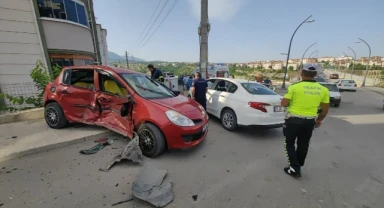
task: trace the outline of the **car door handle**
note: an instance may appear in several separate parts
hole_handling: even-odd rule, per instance
[[[221,95],[219,96],[221,97],[225,97],[227,96]]]
[[[66,90],[61,90],[63,91],[59,91],[59,93],[64,94],[71,94]]]

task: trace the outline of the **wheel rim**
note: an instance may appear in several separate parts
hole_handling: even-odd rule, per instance
[[[58,124],[59,120],[59,116],[57,111],[53,108],[48,108],[46,111],[46,119],[48,123],[52,126],[56,126]]]
[[[223,125],[227,128],[231,128],[233,125],[234,121],[234,117],[231,113],[225,112],[227,113],[224,113],[222,121]]]
[[[139,134],[139,142],[140,146],[144,152],[151,152],[154,148],[155,146],[154,141],[154,137],[150,131],[146,129],[143,129]]]

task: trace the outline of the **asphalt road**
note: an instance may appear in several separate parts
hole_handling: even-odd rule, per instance
[[[383,96],[360,88],[357,92],[342,92],[342,105],[338,108],[332,108],[322,127],[315,130],[306,165],[302,171],[303,177],[297,180],[285,175],[282,169],[287,163],[283,146],[283,137],[280,129],[269,130],[255,129],[242,129],[237,132],[226,132],[215,118],[210,121],[209,134],[205,141],[197,147],[189,150],[170,151],[155,159],[145,158],[145,162],[158,168],[167,169],[169,178],[173,181],[175,198],[173,202],[167,206],[172,208],[213,207],[269,207],[317,208],[322,207],[347,207],[382,208],[384,203],[384,135],[384,112],[382,108]],[[121,139],[94,155],[85,156],[78,154],[79,150],[95,145],[92,141],[5,162],[0,164],[0,207],[34,207],[45,208],[58,207],[82,208],[109,207],[114,203],[126,199],[130,196],[132,184],[141,166],[128,163],[115,166],[108,172],[97,171],[101,167],[123,148],[127,142]],[[152,207],[137,199],[114,207]],[[198,195],[196,202],[192,199],[192,195]]]

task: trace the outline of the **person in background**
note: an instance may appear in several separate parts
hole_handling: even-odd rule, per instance
[[[193,77],[191,76],[190,75],[187,81],[186,88],[188,92],[192,86],[193,81]]]
[[[151,73],[151,78],[157,80],[159,82],[164,84],[164,78],[163,74],[160,70],[155,68],[152,64],[149,64],[148,67],[148,69]]]
[[[272,85],[272,81],[268,78],[270,77],[266,77],[266,79],[264,81],[264,85],[268,87],[270,87]]]
[[[206,111],[206,93],[208,89],[208,85],[206,80],[203,77],[202,79],[201,73],[197,72],[195,74],[195,79],[192,84],[192,98],[195,99]]]
[[[186,74],[185,74],[183,78],[183,84],[184,90],[189,90],[188,86],[187,86],[189,78]]]
[[[301,167],[304,165],[313,131],[315,127],[320,127],[324,118],[326,117],[329,109],[330,94],[328,89],[315,81],[314,78],[317,74],[318,70],[317,64],[305,64],[302,69],[301,73],[302,81],[293,84],[288,87],[288,89],[281,102],[281,106],[287,107],[285,122],[283,129],[283,134],[285,137],[285,147],[288,158],[288,167],[284,168],[285,173],[294,177],[301,177]],[[320,105],[321,111],[317,111]],[[297,148],[295,148],[295,143],[297,144]]]

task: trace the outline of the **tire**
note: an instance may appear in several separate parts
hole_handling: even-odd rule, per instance
[[[188,94],[188,98],[191,98],[191,96],[192,95]]]
[[[61,129],[67,126],[69,124],[68,123],[67,119],[66,119],[62,108],[59,103],[55,102],[54,102],[47,104],[44,109],[44,117],[46,122],[48,126],[54,129]]]
[[[356,92],[356,90],[352,90],[352,92]]]
[[[151,123],[144,123],[138,128],[139,142],[140,147],[144,155],[148,157],[154,158],[161,154],[164,151],[166,142],[164,136],[160,130],[157,126]],[[148,142],[152,142],[153,147],[148,146]]]
[[[340,105],[340,103],[336,104],[334,104],[334,107],[339,107]]]
[[[220,121],[221,119],[221,123],[224,128],[225,129],[229,131],[234,131],[238,128],[237,121],[237,117],[234,111],[230,109],[226,109],[222,112],[221,116]],[[231,119],[232,121],[232,122],[230,121]]]

